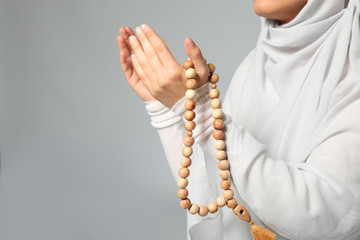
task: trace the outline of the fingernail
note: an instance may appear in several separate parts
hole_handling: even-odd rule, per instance
[[[187,42],[187,46],[189,47],[193,47],[195,44],[191,38],[189,36],[188,38],[189,40]]]
[[[141,27],[136,27],[135,30],[138,35],[142,34],[142,32],[140,28]]]
[[[133,35],[132,34],[129,38],[130,43],[133,44],[135,43],[135,36]]]
[[[145,33],[146,32],[150,29],[149,28],[146,24],[142,24],[141,27]]]

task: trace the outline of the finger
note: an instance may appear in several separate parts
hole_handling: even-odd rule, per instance
[[[156,52],[150,42],[142,31],[140,27],[137,27],[135,30],[139,39],[144,50],[145,55],[150,64],[152,68],[155,73],[159,72],[159,69],[161,69],[163,65]]]
[[[152,79],[153,75],[154,76],[152,68],[147,59],[145,55],[142,47],[136,36],[132,35],[129,38],[130,43],[136,57],[137,61],[141,67],[148,77]]]
[[[128,42],[128,38],[127,34],[123,34],[124,31],[126,31],[122,28],[120,28],[119,31],[120,34],[117,39],[118,40],[118,44],[120,52],[123,52],[123,56],[128,57],[130,60],[130,56],[131,52],[130,53],[131,48],[129,44],[126,43],[127,40]]]
[[[123,38],[120,36],[118,36],[117,39],[118,44],[120,52],[120,61],[122,69],[126,78],[129,79],[133,76],[134,73],[132,69],[132,63],[129,51],[125,43]]]
[[[126,27],[122,27],[124,28],[119,28],[119,32],[120,36],[122,36],[124,40],[130,54],[133,54],[133,51],[131,47],[130,48],[129,38],[131,35],[135,35],[131,29],[132,28]]]
[[[127,26],[126,25],[125,29],[129,35],[130,36],[131,35],[135,35],[135,34],[131,28]]]
[[[176,60],[173,56],[163,40],[159,37],[157,33],[151,28],[147,25],[143,24],[142,23],[141,28],[145,34],[145,35],[155,50],[160,59],[164,66],[171,66],[176,65],[178,64]]]
[[[153,88],[151,83],[148,79],[148,78],[146,74],[139,63],[137,56],[134,54],[132,54],[131,57],[134,68],[136,72],[150,93],[151,93]]]
[[[208,75],[209,71],[205,58],[204,58],[200,49],[189,36],[187,39],[186,37],[184,44],[186,52],[189,57],[194,64],[196,72],[201,76],[199,77],[204,77]]]

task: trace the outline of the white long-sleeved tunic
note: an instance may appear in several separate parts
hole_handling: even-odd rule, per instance
[[[350,168],[355,161],[360,161],[360,150],[340,148],[352,144],[351,132],[334,140],[322,144],[309,156],[313,163],[299,163],[274,158],[270,155],[268,146],[256,140],[251,133],[257,133],[261,127],[266,116],[245,102],[234,104],[236,89],[241,89],[242,82],[232,81],[223,104],[227,150],[235,198],[250,211],[253,221],[258,225],[268,227],[278,235],[276,239],[343,239],[360,239],[360,232],[352,233],[359,222],[359,190],[351,187],[359,183],[360,169]],[[193,164],[190,168],[190,176],[197,175],[190,179],[189,194],[190,201],[205,205],[223,193],[219,185],[220,180],[216,163],[212,134],[213,129],[208,84],[196,90],[196,116],[195,120],[197,124],[194,134],[196,144],[194,146]],[[167,108],[159,102],[146,102],[146,108],[151,117],[152,125],[157,129],[168,161],[175,179],[179,179],[178,172],[180,167],[181,151],[183,146],[182,139],[186,134],[183,115],[185,111],[184,104],[187,98],[183,97],[172,109]],[[212,223],[199,223],[202,217],[188,214],[188,233],[192,235],[192,239],[214,239],[219,240],[252,239],[249,225],[236,217],[230,209],[224,207],[214,216],[217,220]],[[360,114],[360,100],[337,120],[343,121],[355,114]],[[253,53],[251,53],[236,72],[233,79],[241,79],[241,75],[249,65]],[[234,116],[234,105],[242,110],[241,116]],[[194,179],[206,181],[197,183],[197,188],[191,185]],[[273,101],[276,102],[277,96],[273,94]],[[207,168],[211,176],[204,169]]]
[[[331,13],[327,18],[336,23],[324,26],[316,25],[322,31],[317,48],[305,48],[286,58],[287,50],[274,55],[274,45],[279,43],[268,38],[268,31],[275,35],[280,31],[292,31],[293,29],[280,29],[268,22],[260,34],[257,48],[250,52],[235,72],[223,102],[227,156],[230,166],[232,187],[236,200],[248,209],[255,224],[269,228],[278,235],[276,239],[316,240],[341,240],[360,240],[360,84],[357,66],[360,62],[359,50],[359,36],[354,34],[354,27],[359,27],[359,2],[355,0],[350,3],[349,8],[337,13]],[[209,85],[204,85],[196,90],[196,128],[194,132],[195,142],[193,149],[188,188],[190,200],[201,205],[206,205],[222,194],[215,155],[210,99],[208,95]],[[170,109],[158,102],[146,102],[146,108],[151,118],[151,122],[158,132],[169,164],[176,181],[180,166],[182,139],[186,134],[183,115],[185,96]],[[188,239],[197,240],[218,240],[253,239],[250,232],[250,226],[236,217],[230,209],[223,207],[216,213],[201,217],[197,215],[187,215]],[[309,1],[309,6],[299,16],[303,18],[316,3],[327,9],[329,5],[315,1]],[[353,34],[346,34],[340,23],[350,22],[348,31]],[[298,27],[295,31],[304,28],[301,21],[298,25],[296,18],[291,24]],[[289,68],[287,76],[277,74]],[[255,71],[257,64],[261,67]],[[291,76],[290,80],[285,78]]]

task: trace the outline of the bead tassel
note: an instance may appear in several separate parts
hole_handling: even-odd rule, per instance
[[[253,221],[250,221],[249,223],[251,226],[251,232],[254,238],[254,240],[274,240],[276,236],[277,235],[273,233],[267,229],[254,224]]]
[[[221,188],[224,189],[223,196],[219,196],[216,200],[216,203],[211,202],[206,206],[202,205],[200,206],[195,203],[191,203],[190,199],[187,198],[188,194],[186,187],[189,181],[185,179],[191,174],[188,168],[191,164],[192,147],[194,140],[192,137],[192,130],[194,130],[196,126],[194,119],[195,118],[195,114],[194,110],[196,106],[194,99],[196,95],[195,90],[198,84],[197,84],[195,67],[190,58],[184,62],[183,66],[185,70],[185,75],[188,80],[186,82],[186,86],[188,89],[186,93],[187,100],[185,104],[186,112],[184,116],[187,121],[185,122],[184,126],[187,131],[187,135],[183,141],[185,146],[182,150],[183,157],[181,161],[182,168],[179,169],[179,176],[181,177],[178,182],[179,189],[178,192],[178,196],[180,199],[180,206],[188,210],[190,214],[197,214],[201,216],[205,216],[209,213],[213,213],[217,212],[218,208],[226,206],[233,209],[234,214],[242,220],[248,222],[251,226],[251,232],[255,240],[274,240],[276,235],[269,230],[254,224],[249,213],[245,207],[237,203],[237,200],[233,198],[234,194],[233,190],[231,188],[231,182],[227,179],[230,177],[229,164],[227,159],[226,148],[224,140],[225,134],[222,130],[224,124],[222,120],[223,114],[221,110],[221,102],[219,99],[220,91],[216,89],[219,78],[218,74],[214,73],[215,69],[215,65],[212,63],[208,63],[209,73],[208,80],[211,85],[211,89],[209,92],[210,99],[212,97],[211,106],[213,108],[212,115],[214,119],[213,124],[214,129],[213,136],[215,140],[214,146],[216,150],[215,157],[218,161],[218,166],[220,170],[220,177],[222,180],[220,183]]]

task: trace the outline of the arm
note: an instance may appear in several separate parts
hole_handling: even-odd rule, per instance
[[[266,146],[256,140],[243,128],[234,124],[228,115],[225,124],[229,127],[226,132],[228,148],[228,159],[230,163],[234,185],[242,197],[260,219],[267,225],[281,235],[291,239],[347,239],[355,230],[359,229],[360,208],[359,195],[359,172],[351,169],[359,169],[360,152],[354,149],[345,149],[344,144],[352,137],[347,134],[324,142],[312,151],[306,162],[300,163],[286,162],[280,159],[273,159],[268,155]],[[211,147],[208,142],[207,146]]]
[[[184,105],[186,100],[186,96],[177,102],[171,109],[165,106],[158,101],[145,101],[147,111],[151,119],[151,125],[157,130],[170,168],[175,180],[179,179],[178,171],[181,166],[179,161],[182,157],[181,150],[184,145],[182,140],[186,135],[186,131],[184,128],[184,120],[183,116],[186,111]],[[200,106],[195,109],[197,124],[202,122],[199,116],[205,116],[200,114],[204,107],[208,109],[206,105],[203,101],[208,101],[203,96],[208,94],[208,85],[206,84],[196,89],[197,97],[194,99]],[[200,131],[204,131],[200,128],[196,128],[194,132],[195,143],[199,142],[196,136],[200,135]],[[194,145],[194,151],[198,151],[196,150]],[[209,120],[206,117],[205,120]]]
[[[292,239],[346,239],[359,228],[360,215],[359,186],[360,152],[357,148],[359,144],[359,139],[354,137],[351,132],[344,132],[325,141],[315,149],[304,163],[293,163],[271,158],[267,153],[267,147],[255,139],[243,128],[234,124],[230,116],[225,113],[226,136],[228,159],[230,163],[234,191],[238,191],[241,196],[255,214],[268,226],[282,236]],[[193,150],[214,153],[212,134],[212,120],[209,99],[207,92],[203,91],[197,102],[196,130],[195,141],[202,146]],[[176,164],[181,156],[182,139],[185,133],[181,133],[184,124],[180,120],[177,127],[173,126],[158,129],[166,154],[177,180],[177,168]],[[347,114],[354,113],[355,107],[359,110],[359,102],[343,112],[337,121],[347,121]],[[176,103],[182,108],[174,108],[174,116],[180,116],[185,98]],[[204,161],[217,161],[213,158],[209,158]]]

